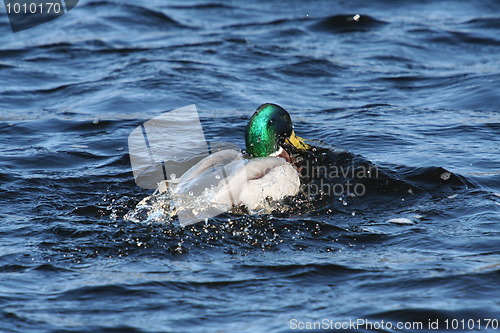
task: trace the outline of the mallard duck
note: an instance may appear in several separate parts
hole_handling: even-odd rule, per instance
[[[157,190],[157,194],[168,193],[173,200],[176,212],[182,225],[191,224],[227,211],[233,206],[243,205],[250,211],[270,211],[269,203],[275,201],[298,194],[300,187],[299,173],[293,165],[292,152],[296,150],[306,150],[311,147],[295,134],[290,114],[283,108],[273,103],[267,103],[258,107],[250,119],[245,131],[245,151],[230,149],[221,150],[201,160],[184,173],[181,177],[161,182]]]

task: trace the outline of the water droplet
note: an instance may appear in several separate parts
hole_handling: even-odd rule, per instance
[[[444,172],[440,177],[441,179],[446,181],[447,180],[451,177],[451,173],[449,172]]]

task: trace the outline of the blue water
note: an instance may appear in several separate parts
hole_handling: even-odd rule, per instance
[[[0,22],[0,332],[289,332],[295,322],[367,320],[394,323],[393,329],[362,326],[345,330],[355,332],[446,332],[446,320],[474,320],[474,327],[454,331],[496,331],[486,320],[500,320],[500,16],[499,1],[297,1],[82,1],[71,12],[42,26],[13,34],[2,8]],[[278,103],[290,112],[298,135],[342,148],[377,165],[392,181],[370,184],[371,194],[354,199],[326,197],[292,212],[245,217],[228,213],[183,229],[177,224],[131,223],[122,217],[151,192],[135,185],[128,154],[127,138],[133,129],[149,119],[176,108],[196,103],[207,140],[232,142],[243,147],[243,129],[254,110],[264,102]],[[396,329],[397,322],[423,322],[423,330]],[[440,329],[430,330],[427,323],[438,320]],[[420,189],[411,196],[402,184]]]

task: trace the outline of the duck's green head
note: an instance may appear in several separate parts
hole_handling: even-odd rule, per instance
[[[251,118],[246,128],[245,135],[246,153],[254,157],[260,157],[272,155],[280,150],[286,144],[291,145],[300,150],[308,149],[309,145],[306,144],[303,139],[295,135],[290,115],[286,110],[275,104],[267,103],[258,107],[256,111]]]

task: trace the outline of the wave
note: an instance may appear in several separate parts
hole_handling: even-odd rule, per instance
[[[478,17],[480,18],[475,18],[467,21],[462,25],[475,28],[484,29],[500,29],[500,17]]]
[[[324,59],[305,58],[299,61],[289,64],[282,66],[280,66],[275,69],[276,71],[289,76],[302,77],[319,77],[338,76],[341,71],[345,70],[345,67],[334,63],[328,60]]]
[[[294,152],[302,184],[300,193],[294,197],[289,197],[278,203],[273,203],[264,213],[301,215],[317,211],[325,211],[326,206],[334,214],[365,210],[376,212],[381,202],[404,201],[406,206],[413,205],[416,201],[426,198],[430,195],[434,197],[445,197],[453,195],[459,191],[474,187],[474,185],[463,176],[455,174],[441,167],[412,168],[401,166],[392,169],[378,166],[360,156],[341,149],[323,144],[323,147],[315,147],[311,150],[306,152]],[[156,193],[143,199],[137,206],[126,215],[125,219],[130,221],[152,223],[159,222],[169,224],[174,223],[177,212],[185,207],[175,207],[180,201],[167,193]],[[233,207],[229,212],[238,215],[260,215],[264,212],[250,212],[244,207]],[[206,209],[201,202],[196,209]],[[190,200],[193,204],[200,199],[194,197]]]
[[[185,28],[189,26],[180,23],[159,9],[153,9],[143,6],[126,3],[110,1],[92,1],[78,7],[83,10],[87,9],[99,13],[116,13],[102,16],[111,21],[126,25],[132,24],[146,28],[157,27],[155,28],[168,27]],[[121,14],[116,15],[117,11]]]
[[[310,25],[310,29],[314,31],[337,32],[344,32],[367,31],[372,30],[375,28],[380,27],[387,24],[387,22],[380,20],[368,15],[351,14],[347,15],[335,15],[324,18],[315,23]]]

